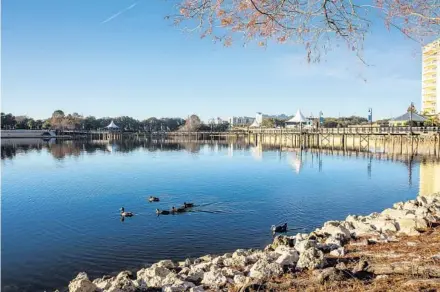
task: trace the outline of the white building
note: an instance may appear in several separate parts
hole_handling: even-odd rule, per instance
[[[261,112],[257,112],[256,115],[256,117],[252,124],[251,123],[250,127],[261,127],[263,120],[263,114]]]
[[[252,124],[255,119],[250,117],[230,117],[228,121],[231,127],[234,127],[247,126],[251,124]]]
[[[290,128],[307,125],[309,124],[309,120],[306,118],[305,117],[299,109],[298,110],[295,116],[286,122],[286,128]]]
[[[429,115],[434,115],[440,113],[440,39],[439,39],[423,47],[422,66],[422,107],[421,112]]]

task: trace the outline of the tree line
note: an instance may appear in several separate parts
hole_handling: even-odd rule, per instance
[[[46,119],[35,119],[25,116],[15,116],[11,113],[6,114],[1,112],[1,129],[26,129],[39,130],[43,129],[60,130],[96,130],[103,129],[113,121],[121,129],[125,131],[147,131],[151,132],[160,131],[206,131],[210,130],[217,131],[225,131],[229,128],[227,124],[204,124],[197,115],[189,116],[186,120],[178,117],[170,118],[160,118],[152,117],[143,120],[139,120],[128,116],[114,117],[107,117],[97,118],[93,116],[83,116],[77,113],[66,114],[61,110],[57,110],[53,112],[52,116]]]

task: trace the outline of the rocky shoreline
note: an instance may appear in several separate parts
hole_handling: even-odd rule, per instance
[[[307,279],[302,279],[302,283],[322,283],[326,281],[344,281],[348,276],[352,279],[378,279],[385,275],[397,274],[402,275],[409,274],[438,279],[440,286],[440,266],[435,266],[436,262],[418,266],[415,272],[412,265],[385,263],[371,265],[367,260],[357,257],[354,267],[349,266],[350,255],[358,251],[352,247],[373,245],[384,247],[384,255],[393,253],[394,244],[409,236],[422,236],[440,223],[440,193],[427,196],[419,196],[414,200],[398,203],[380,213],[373,213],[367,216],[348,216],[344,221],[328,221],[323,226],[308,234],[300,232],[294,236],[277,236],[272,243],[263,250],[247,250],[241,249],[218,256],[208,255],[195,259],[187,259],[181,262],[174,262],[170,260],[164,260],[137,271],[136,275],[126,270],[113,277],[106,276],[91,281],[85,273],[81,273],[69,283],[69,292],[100,292],[170,291],[253,291],[253,289],[263,291],[286,291],[291,289],[294,282],[292,278],[307,274]]]

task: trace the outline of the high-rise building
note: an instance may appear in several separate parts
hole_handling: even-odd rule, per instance
[[[440,39],[439,39],[423,47],[422,66],[422,113],[429,115],[434,115],[440,113]]]

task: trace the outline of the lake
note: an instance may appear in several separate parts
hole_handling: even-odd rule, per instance
[[[262,248],[271,242],[270,225],[288,222],[292,234],[311,231],[330,219],[339,220],[350,214],[366,214],[386,208],[398,201],[415,198],[418,193],[438,191],[440,168],[439,160],[429,157],[389,157],[382,153],[349,153],[342,155],[329,152],[307,151],[285,152],[275,147],[256,146],[248,144],[231,144],[221,141],[210,144],[184,143],[150,143],[143,141],[98,142],[23,140],[4,140],[1,147],[2,163],[2,291],[49,291],[66,288],[69,281],[82,271],[94,278],[128,269],[136,270],[162,259],[178,260],[213,253],[224,253],[240,248]],[[180,206],[185,201],[197,204],[193,211],[181,215],[156,216],[155,209],[169,209],[173,206]],[[122,221],[118,211],[122,207],[136,214]],[[151,194],[160,197],[160,203],[150,203],[146,200]]]

